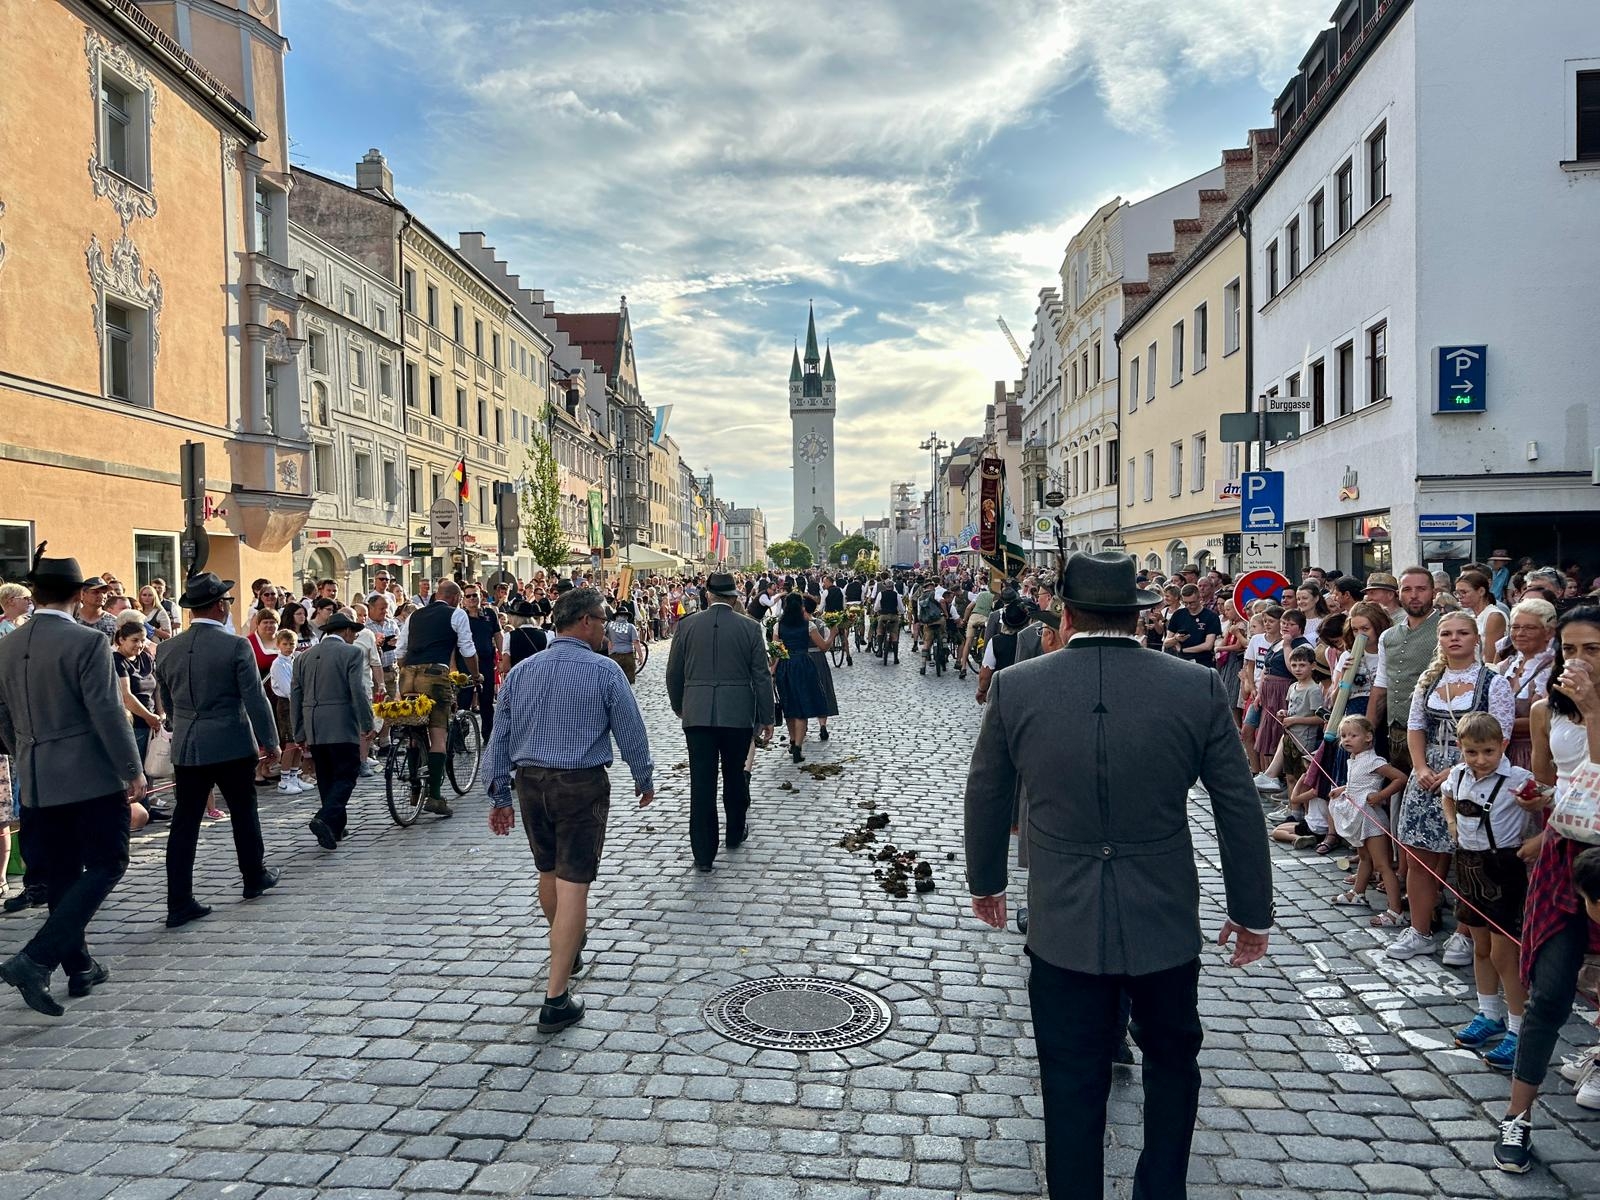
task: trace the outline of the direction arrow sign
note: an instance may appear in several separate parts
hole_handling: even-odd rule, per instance
[[[1418,520],[1418,531],[1421,536],[1456,535],[1475,534],[1476,514],[1462,513],[1449,514],[1420,514]]]
[[[1241,534],[1240,552],[1243,571],[1247,572],[1262,571],[1282,572],[1285,563],[1283,538],[1281,534],[1250,534]]]
[[[1249,573],[1242,577],[1235,586],[1233,600],[1235,610],[1241,620],[1248,619],[1247,606],[1257,600],[1264,599],[1275,600],[1292,587],[1290,580],[1275,570],[1257,570]]]
[[[445,497],[441,497],[433,503],[429,513],[430,536],[433,547],[437,550],[447,550],[456,549],[461,546],[461,530],[459,510],[456,503]]]

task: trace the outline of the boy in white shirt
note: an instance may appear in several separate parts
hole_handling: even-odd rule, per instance
[[[302,779],[300,770],[301,748],[293,739],[290,697],[294,657],[299,645],[298,635],[292,630],[284,629],[277,634],[275,641],[278,654],[269,667],[268,688],[280,739],[281,753],[281,771],[278,790],[288,794],[300,794],[311,789]]]

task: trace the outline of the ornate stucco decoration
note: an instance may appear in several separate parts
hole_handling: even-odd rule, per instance
[[[300,475],[298,459],[282,458],[277,463],[278,475],[281,488],[285,491],[298,493],[300,489]]]
[[[295,349],[291,346],[288,327],[282,320],[272,322],[269,328],[270,332],[265,342],[265,355],[268,361],[280,364],[289,363],[295,356]]]
[[[265,286],[283,296],[292,298],[297,296],[295,273],[293,269],[277,263],[261,254],[257,253],[255,259],[259,280]]]
[[[92,112],[99,123],[100,103],[101,65],[109,66],[117,75],[144,93],[145,146],[152,147],[158,96],[153,77],[127,48],[105,38],[93,29],[88,29],[85,41]],[[154,217],[158,206],[153,192],[154,180],[153,166],[145,171],[151,187],[145,189],[122,177],[99,161],[98,140],[95,153],[88,159],[88,171],[96,196],[109,199],[118,215],[125,233],[135,216]]]
[[[95,291],[93,310],[93,327],[103,350],[102,301],[107,294],[121,298],[148,311],[150,320],[152,369],[159,353],[160,343],[160,318],[163,301],[163,287],[159,276],[153,269],[146,273],[138,247],[127,238],[118,239],[112,248],[108,259],[97,235],[92,235],[86,255],[89,276]]]
[[[238,176],[239,171],[239,156],[244,148],[244,142],[240,139],[225,133],[221,137],[221,145],[222,159],[224,170],[230,175]]]

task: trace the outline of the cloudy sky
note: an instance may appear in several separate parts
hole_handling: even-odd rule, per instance
[[[764,509],[775,540],[791,529],[787,379],[791,350],[814,298],[820,334],[831,340],[839,381],[837,488],[842,526],[885,513],[890,479],[928,477],[920,440],[977,433],[995,381],[1019,370],[994,320],[1002,313],[1026,346],[1039,287],[1055,285],[1066,240],[1109,197],[1139,198],[1209,168],[1254,125],[1270,124],[1269,106],[1332,7],[1331,0],[607,0],[285,0],[294,161],[346,180],[369,145],[387,153],[400,198],[441,234],[482,229],[528,286],[543,287],[565,311],[602,310],[628,295],[646,400],[674,406],[670,430],[696,471],[713,471],[722,497]]]

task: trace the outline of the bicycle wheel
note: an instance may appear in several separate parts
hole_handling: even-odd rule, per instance
[[[936,639],[933,652],[936,670],[936,677],[941,676],[946,666],[948,651],[947,647],[942,639]]]
[[[649,644],[641,641],[636,644],[636,674],[643,671],[649,659]]]
[[[465,795],[475,782],[481,762],[482,742],[481,727],[476,713],[469,710],[456,712],[450,720],[445,773],[456,795]]]
[[[418,732],[406,727],[402,736],[393,747],[385,763],[385,789],[387,805],[395,824],[407,828],[416,821],[427,795],[426,776],[426,754],[420,749]]]
[[[843,667],[847,650],[847,641],[836,638],[830,648],[829,653],[834,667]]]

